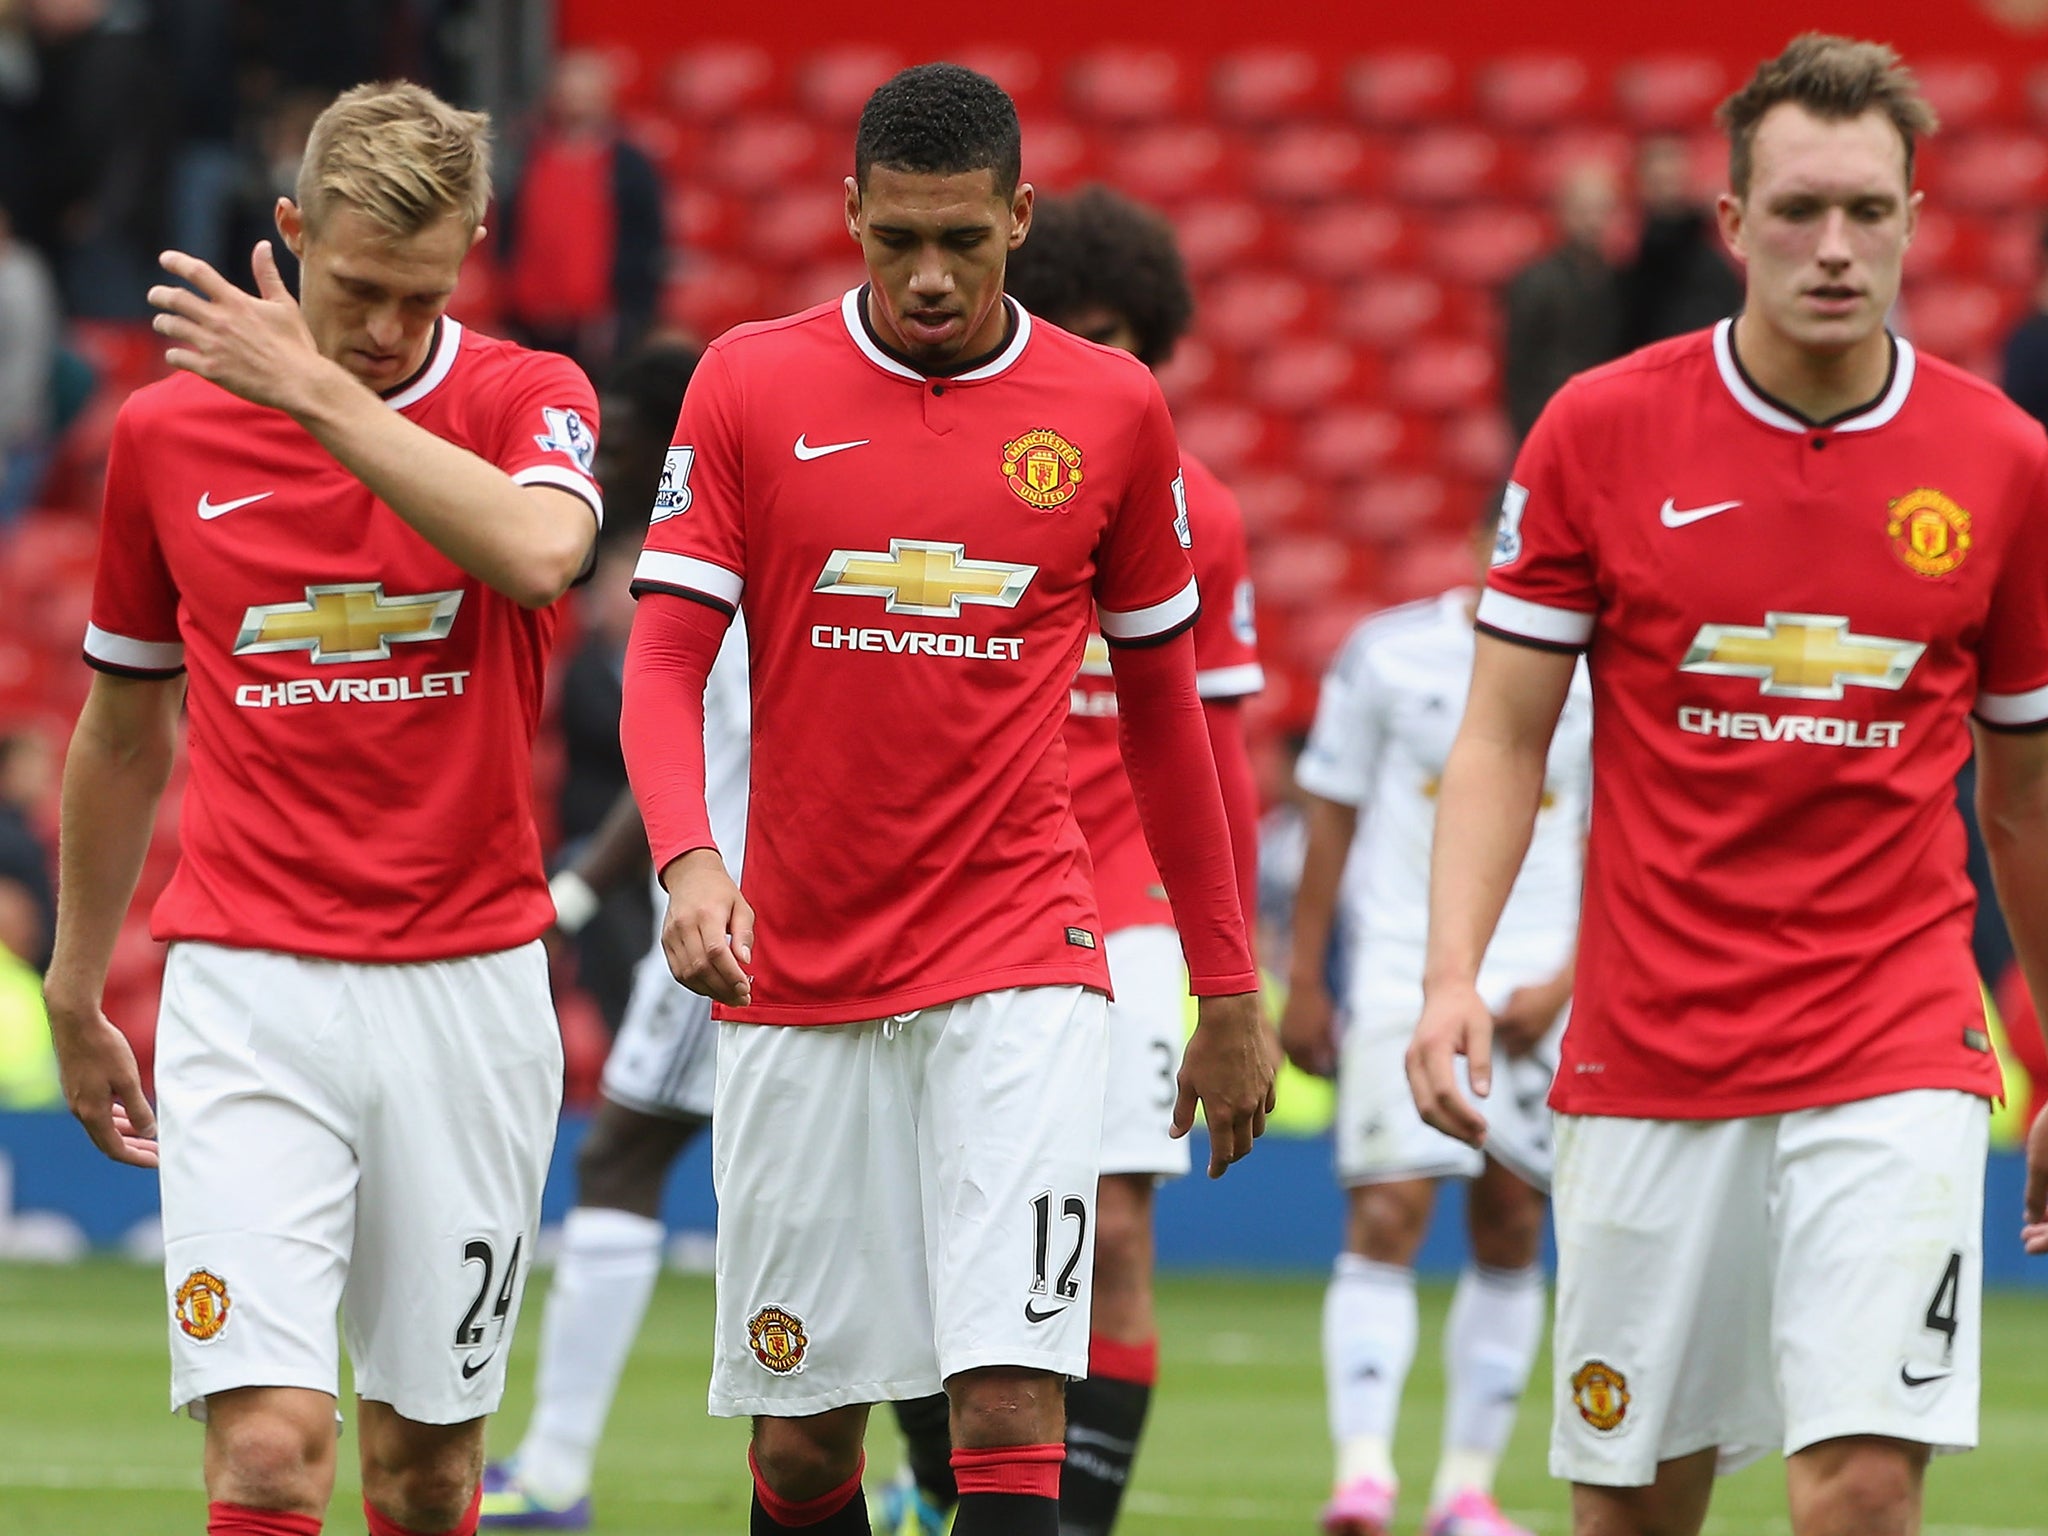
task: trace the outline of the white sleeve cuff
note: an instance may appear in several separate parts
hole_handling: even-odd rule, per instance
[[[743,588],[743,580],[740,575],[714,563],[693,557],[654,550],[644,550],[640,556],[634,574],[634,582],[672,591],[697,594],[729,609],[737,609]]]
[[[139,640],[107,631],[89,622],[83,648],[88,660],[121,670],[170,673],[180,670],[184,665],[184,647],[182,642],[155,642]]]
[[[1595,615],[1532,602],[1489,587],[1483,592],[1477,609],[1476,622],[1484,627],[1543,644],[1581,649],[1591,640]]]
[[[1128,644],[1164,637],[1193,620],[1199,614],[1200,602],[1197,582],[1191,578],[1181,591],[1164,601],[1141,609],[1120,612],[1098,607],[1100,627],[1106,639]]]
[[[1987,724],[2009,728],[2023,728],[2048,723],[2048,685],[2025,693],[2011,694],[1980,693],[1975,704],[1975,714]]]

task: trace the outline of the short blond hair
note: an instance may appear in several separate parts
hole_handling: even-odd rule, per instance
[[[1906,184],[1912,185],[1917,139],[1935,133],[1939,119],[1895,50],[1887,45],[1810,31],[1793,39],[1777,57],[1761,63],[1746,85],[1720,105],[1716,118],[1730,138],[1730,187],[1738,197],[1747,197],[1753,166],[1753,140],[1761,119],[1775,106],[1789,102],[1826,121],[1857,119],[1869,111],[1883,112],[1903,139]]]
[[[460,214],[470,228],[481,224],[491,195],[488,113],[458,110],[418,84],[400,81],[359,85],[344,92],[320,114],[311,128],[296,184],[297,200],[309,227],[316,229],[333,203],[354,207],[396,237],[407,237],[452,214]]]

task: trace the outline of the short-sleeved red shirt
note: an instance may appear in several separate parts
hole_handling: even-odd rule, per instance
[[[1119,746],[1116,695],[1106,642],[1092,632],[1071,692],[1071,713],[1065,730],[1074,812],[1088,843],[1104,928],[1109,932],[1140,925],[1172,925],[1172,915],[1144,833]],[[1255,610],[1243,516],[1234,495],[1203,465],[1183,449],[1181,456],[1184,495],[1202,611],[1194,630],[1198,693],[1206,700],[1238,699],[1260,692],[1265,682],[1256,647]]]
[[[1092,612],[1112,644],[1159,643],[1193,624],[1200,604],[1172,484],[1180,470],[1171,420],[1152,375],[1133,359],[1040,324],[1012,304],[1010,340],[991,360],[951,377],[925,377],[888,354],[868,332],[858,289],[837,303],[728,333],[710,346],[690,385],[634,587],[746,612],[752,673],[754,752],[744,888],[757,913],[752,1004],[720,1015],[760,1023],[839,1023],[876,1018],[1006,987],[1069,983],[1108,988],[1087,847],[1070,807],[1062,729]],[[686,850],[655,848],[658,863]]]
[[[1998,1093],[1969,942],[1974,908],[1954,781],[1970,752],[1969,715],[1995,730],[2048,727],[2048,449],[2040,428],[1991,387],[1898,341],[1891,383],[1869,408],[1815,427],[1764,396],[1741,371],[1727,322],[1580,376],[1546,409],[1517,462],[1479,628],[1522,643],[1587,651],[1594,692],[1594,794],[1576,994],[1552,1102],[1564,1112],[1674,1118],[1755,1116],[1927,1087]]]
[[[152,916],[155,935],[355,961],[419,961],[491,952],[535,939],[553,919],[533,816],[531,754],[556,610],[528,610],[465,573],[373,495],[289,417],[183,372],[131,395],[116,418],[86,659],[99,670],[146,677],[189,672],[189,779],[181,812],[179,863]],[[590,384],[572,362],[476,334],[444,318],[422,372],[387,398],[391,408],[530,485],[556,486],[603,508],[590,468],[598,416]]]

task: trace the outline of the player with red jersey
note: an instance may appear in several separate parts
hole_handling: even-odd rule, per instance
[[[2003,395],[1885,330],[1922,196],[1912,190],[1913,144],[1933,118],[1889,48],[1808,34],[1766,64],[1721,110],[1733,144],[1722,231],[1748,272],[1741,316],[1580,376],[1545,411],[1518,461],[1479,622],[1472,702],[1444,778],[1435,851],[1425,1020],[1408,1062],[1419,1108],[1440,1128],[1477,1143],[1485,1121],[1456,1091],[1453,1055],[1469,1054],[1475,1093],[1490,1086],[1490,1020],[1472,981],[1533,819],[1547,738],[1581,649],[1593,676],[1593,803],[1577,991],[1554,1090],[1559,1277],[1552,1469],[1573,1482],[1580,1532],[1697,1532],[1716,1472],[1781,1447],[1795,1533],[1916,1530],[1927,1456],[1976,1441],[1986,1100],[1999,1091],[1969,945],[1973,903],[1953,785],[1976,737],[1984,827],[2017,948],[2037,992],[2048,970],[2048,441]]]
[[[484,1418],[499,1401],[561,1095],[561,1051],[538,937],[553,917],[531,807],[530,755],[558,598],[588,561],[603,503],[589,472],[597,420],[590,385],[568,361],[476,335],[443,313],[489,196],[486,120],[403,85],[356,87],[316,120],[293,201],[280,199],[277,225],[303,266],[300,303],[283,288],[267,243],[255,252],[256,298],[178,252],[163,265],[191,286],[150,290],[177,374],[127,400],[115,427],[86,660],[98,671],[66,764],[59,937],[46,988],[69,1101],[105,1152],[161,1171],[174,1405],[205,1416],[208,1531],[218,1536],[301,1536],[319,1530],[335,1473],[338,1310],[354,1366],[366,1512],[372,1536],[474,1530]],[[125,1041],[99,1010],[100,991],[174,749],[181,701],[188,711],[190,768],[176,871],[152,918],[168,942],[153,1118]]]
[[[955,65],[921,65],[884,83],[863,109],[845,212],[871,277],[841,302],[730,333],[710,346],[689,389],[672,454],[675,505],[650,528],[626,681],[626,756],[670,903],[665,941],[679,978],[720,1000],[713,1168],[722,1207],[712,1411],[755,1415],[753,1530],[867,1531],[860,1452],[869,1403],[949,1391],[961,1536],[1057,1531],[1062,1381],[1086,1372],[1092,1232],[1105,1085],[1103,936],[1086,843],[1069,807],[1062,732],[1093,609],[1118,668],[1126,750],[1185,943],[1202,1017],[1180,1073],[1176,1128],[1207,1104],[1214,1175],[1248,1150],[1270,1103],[1270,1080],[1226,821],[1196,690],[1192,627],[1199,613],[1172,426],[1156,384],[1139,362],[1040,324],[1002,293],[1004,262],[1030,225],[1014,106],[992,81]],[[710,843],[703,796],[701,688],[729,614],[746,608],[755,729],[744,899]]]
[[[1062,1468],[1060,1523],[1064,1536],[1101,1536],[1113,1527],[1141,1436],[1157,1371],[1158,1345],[1152,1293],[1152,1213],[1156,1183],[1189,1171],[1186,1145],[1169,1134],[1187,997],[1181,949],[1119,748],[1117,698],[1108,646],[1098,631],[1091,634],[1072,690],[1065,738],[1074,815],[1088,843],[1115,997],[1108,1010],[1109,1066],[1095,1228],[1089,1375],[1067,1391],[1067,1458]],[[1193,298],[1171,226],[1149,209],[1098,186],[1067,197],[1036,200],[1029,239],[1009,259],[1004,288],[1034,316],[1158,367],[1166,361],[1193,318]],[[1229,820],[1242,908],[1255,911],[1258,800],[1241,718],[1241,702],[1262,687],[1243,517],[1232,494],[1184,449],[1178,492],[1184,499],[1203,610],[1193,630],[1197,681]],[[944,1397],[898,1404],[910,1463],[884,1500],[885,1530],[910,1536],[941,1528],[953,1495]]]

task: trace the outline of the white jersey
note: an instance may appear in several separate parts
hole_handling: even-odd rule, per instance
[[[1459,589],[1369,618],[1351,633],[1323,681],[1313,731],[1296,769],[1299,785],[1316,796],[1359,808],[1361,822],[1344,872],[1340,916],[1351,950],[1345,1003],[1352,1026],[1411,1029],[1421,1012],[1431,852],[1438,785],[1468,698],[1475,646],[1469,589]],[[1490,1007],[1499,1008],[1516,988],[1553,977],[1571,955],[1577,930],[1590,784],[1591,687],[1581,660],[1550,749],[1542,805],[1526,857],[1480,971],[1479,991]]]
[[[737,881],[742,867],[747,825],[751,747],[750,667],[744,620],[736,614],[727,630],[706,682],[704,700],[705,724],[706,801],[711,831],[731,875]],[[658,954],[667,898],[656,871],[652,878],[655,919],[654,951]]]

